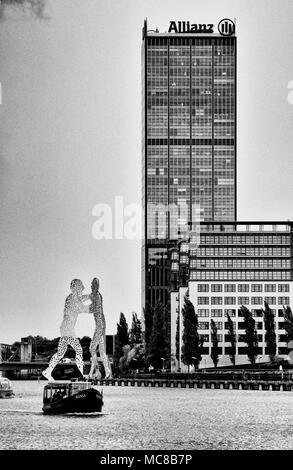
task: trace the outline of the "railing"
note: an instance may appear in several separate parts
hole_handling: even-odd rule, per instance
[[[157,373],[135,374],[126,376],[124,377],[132,380],[137,379],[151,379],[174,380],[245,380],[280,381],[289,381],[293,380],[293,369],[280,371],[270,369],[272,370],[238,370],[200,371],[189,373]],[[124,379],[123,374],[118,378]]]
[[[293,391],[293,381],[291,377],[281,373],[276,372],[275,375],[264,375],[250,371],[250,377],[236,377],[231,374],[226,375],[221,373],[213,375],[209,373],[205,374],[176,374],[166,374],[162,377],[151,377],[147,373],[148,377],[136,376],[138,377],[118,377],[110,379],[96,379],[94,382],[95,385],[104,386],[113,386],[157,387],[180,388],[207,389],[242,390],[256,390],[279,391]]]

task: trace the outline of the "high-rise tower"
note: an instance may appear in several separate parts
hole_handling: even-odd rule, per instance
[[[143,91],[143,205],[144,211],[143,274],[143,304],[148,302],[153,306],[160,300],[167,306],[169,300],[170,278],[168,247],[176,242],[197,221],[236,221],[236,38],[230,21],[224,22],[219,34],[214,33],[214,27],[209,26],[203,34],[204,25],[191,25],[187,22],[179,22],[178,27],[173,22],[172,32],[162,33],[147,30],[146,20],[143,29],[142,61]]]

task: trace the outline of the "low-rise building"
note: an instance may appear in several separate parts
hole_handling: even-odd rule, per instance
[[[244,341],[244,322],[239,309],[243,305],[250,310],[255,318],[258,337],[258,362],[268,361],[263,315],[264,301],[268,304],[274,313],[277,339],[277,355],[283,358],[287,358],[287,340],[284,328],[283,307],[293,305],[292,250],[292,222],[234,222],[222,223],[206,222],[201,224],[199,233],[187,241],[181,241],[171,252],[171,275],[172,279],[171,306],[171,369],[185,371],[187,368],[180,359],[176,360],[176,344],[177,318],[179,319],[179,347],[181,352],[182,344],[183,324],[182,311],[185,296],[188,290],[189,299],[193,304],[198,317],[199,325],[198,331],[204,338],[203,354],[200,367],[214,367],[210,356],[212,347],[210,325],[212,318],[215,322],[218,331],[219,349],[219,366],[231,365],[229,354],[230,345],[227,327],[227,313],[232,318],[237,339],[236,352],[236,365],[248,363],[247,347]]]

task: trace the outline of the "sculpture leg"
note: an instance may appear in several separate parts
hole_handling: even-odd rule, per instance
[[[91,359],[91,367],[89,377],[91,378],[95,378],[99,379],[101,378],[101,374],[98,365],[98,359],[97,354],[94,354]]]
[[[72,340],[70,343],[70,344],[75,351],[76,355],[76,364],[78,368],[82,375],[83,377],[84,368],[83,355],[83,351],[80,342],[78,338],[72,338]]]
[[[106,347],[105,334],[103,333],[100,334],[99,343],[99,349],[101,358],[102,358],[105,371],[105,378],[107,379],[112,377],[112,373],[110,363],[108,358],[106,354]]]
[[[97,352],[98,340],[98,334],[97,330],[95,330],[93,338],[90,345],[91,360],[91,364],[90,375],[89,373],[90,378],[93,378],[94,374],[96,375],[100,374],[98,367],[98,360],[96,350]],[[95,371],[98,370],[98,374],[95,374]]]
[[[49,364],[48,368],[44,370],[42,374],[49,380],[54,380],[51,374],[54,369],[64,356],[67,350],[67,349],[69,342],[69,338],[67,337],[61,337],[58,344],[58,348],[57,352],[53,355],[49,363]]]
[[[94,355],[91,355],[91,365],[89,375],[90,378],[93,378],[93,376],[95,368],[95,359]]]

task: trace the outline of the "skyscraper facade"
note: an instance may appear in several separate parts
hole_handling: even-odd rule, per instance
[[[183,319],[182,310],[187,292],[198,317],[198,332],[204,340],[202,352],[203,359],[199,367],[213,367],[211,356],[212,347],[211,328],[211,320],[215,321],[218,340],[219,366],[231,366],[231,338],[227,322],[227,314],[231,317],[235,334],[237,339],[235,350],[235,365],[247,363],[248,348],[245,339],[245,327],[241,306],[248,308],[256,322],[259,361],[268,362],[270,353],[267,346],[266,327],[263,313],[264,305],[268,304],[275,318],[276,348],[276,355],[285,358],[288,354],[287,343],[288,339],[284,319],[284,308],[293,304],[293,267],[292,263],[293,247],[293,223],[288,221],[260,222],[238,222],[217,224],[209,222],[201,224],[200,237],[196,242],[183,240],[172,250],[171,261],[171,370],[187,371],[187,366],[183,363],[181,355],[183,340]]]
[[[170,269],[169,248],[187,233],[194,223],[200,221],[236,221],[236,38],[233,31],[227,29],[229,36],[211,33],[193,32],[178,32],[175,26],[170,33],[160,33],[156,31],[148,31],[146,20],[143,29],[142,62],[143,94],[143,132],[142,147],[144,230],[144,239],[142,253],[142,284],[143,306],[147,302],[153,306],[160,301],[167,305],[170,299]],[[180,25],[179,30],[188,30],[185,26]]]

